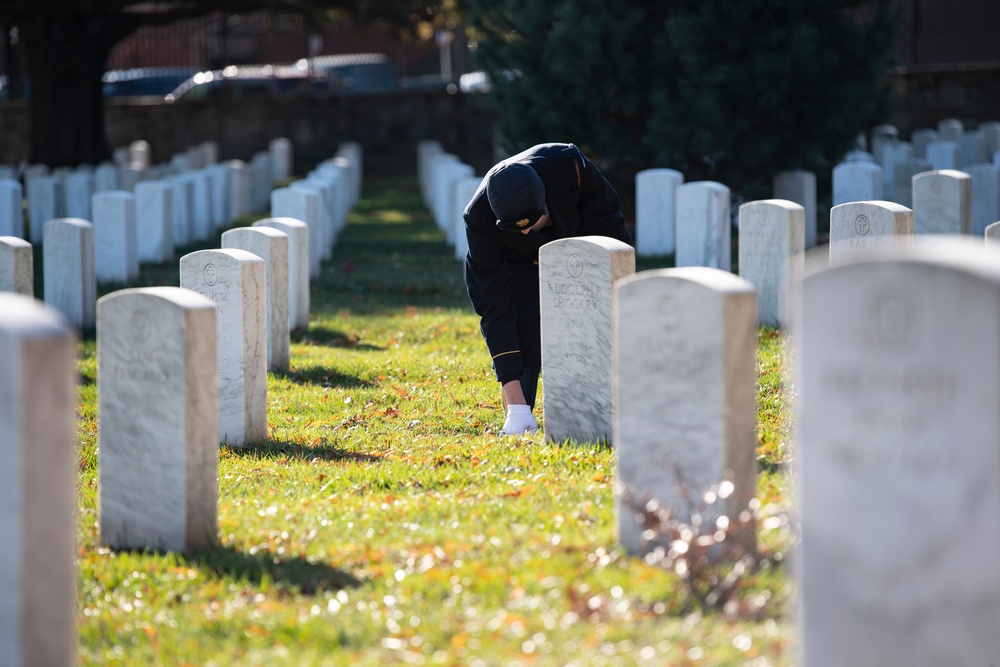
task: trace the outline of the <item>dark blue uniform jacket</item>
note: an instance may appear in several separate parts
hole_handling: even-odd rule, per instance
[[[466,280],[469,297],[481,320],[480,327],[491,355],[498,380],[504,382],[520,377],[524,367],[541,367],[538,277],[538,253],[540,246],[557,239],[589,235],[607,236],[631,244],[621,211],[618,195],[592,162],[586,159],[574,144],[553,143],[537,145],[498,164],[489,171],[464,212],[468,242],[466,262]],[[497,216],[491,208],[486,194],[490,177],[502,164],[518,162],[530,165],[539,175],[545,187],[545,199],[551,222],[549,226],[526,234],[497,229]]]

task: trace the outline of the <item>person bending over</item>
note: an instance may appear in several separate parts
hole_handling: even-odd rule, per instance
[[[538,253],[542,245],[557,239],[590,235],[610,236],[631,245],[618,195],[593,163],[573,144],[550,143],[537,145],[500,162],[490,169],[463,213],[468,241],[465,270],[467,291],[480,320],[480,328],[493,361],[493,368],[500,385],[505,418],[501,436],[537,432],[537,423],[532,414],[541,366],[540,307]]]

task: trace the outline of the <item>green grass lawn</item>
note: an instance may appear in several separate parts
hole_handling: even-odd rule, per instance
[[[767,564],[744,577],[736,595],[752,613],[706,608],[681,577],[659,564],[626,554],[615,542],[615,451],[599,444],[547,445],[541,436],[500,439],[499,393],[475,316],[464,292],[462,268],[422,205],[415,181],[370,181],[312,291],[312,315],[308,331],[293,334],[290,372],[269,374],[269,439],[243,448],[219,448],[219,548],[187,555],[112,551],[98,545],[96,344],[91,334],[80,346],[78,593],[79,664],[90,665],[788,665],[793,663],[790,578],[780,558],[792,541],[776,520],[762,523],[758,537]],[[758,337],[760,501],[787,507],[789,449],[783,339],[771,330]],[[177,264],[143,269],[146,284],[178,284]],[[639,270],[659,265],[640,259]]]

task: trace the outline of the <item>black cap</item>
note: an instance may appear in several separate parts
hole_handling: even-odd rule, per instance
[[[487,197],[490,205],[497,217],[497,228],[510,231],[519,231],[533,226],[545,212],[545,187],[537,173],[531,166],[521,163],[502,164],[490,175],[487,187]]]

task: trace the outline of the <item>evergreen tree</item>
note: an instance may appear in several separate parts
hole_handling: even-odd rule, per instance
[[[494,100],[503,118],[501,131],[511,150],[542,141],[574,141],[592,153],[607,170],[621,191],[638,169],[664,165],[682,171],[687,180],[718,180],[748,197],[768,196],[772,175],[781,169],[802,168],[825,174],[849,148],[855,136],[886,119],[888,96],[884,80],[894,42],[895,0],[676,0],[672,2],[577,0],[536,3],[525,0],[470,0],[472,25],[480,37],[478,59],[495,82]]]

